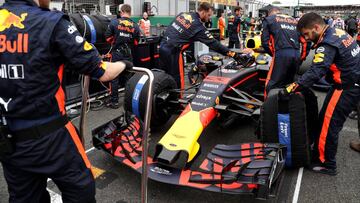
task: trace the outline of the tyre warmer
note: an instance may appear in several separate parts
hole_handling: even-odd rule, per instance
[[[149,169],[149,178],[156,181],[170,184],[190,187],[215,192],[219,192],[233,194],[253,194],[257,198],[266,200],[278,181],[276,181],[284,168],[285,161],[283,158],[286,152],[285,147],[279,144],[261,143],[241,143],[243,144],[227,145],[218,144],[209,152],[197,170],[191,170],[187,168],[177,168],[154,161],[152,157],[148,157]],[[140,173],[142,168],[141,156],[142,128],[142,123],[134,116],[122,116],[92,131],[93,143],[96,148],[101,149],[110,154],[117,160]]]
[[[273,142],[282,144],[287,147],[286,164],[287,167],[302,167],[310,164],[310,143],[312,143],[311,139],[317,131],[318,121],[317,110],[317,99],[313,92],[306,90],[300,93],[293,94],[288,97],[284,98],[278,94],[280,89],[271,90],[267,99],[261,108],[261,140],[264,142]]]

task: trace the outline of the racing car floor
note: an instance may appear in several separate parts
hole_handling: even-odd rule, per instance
[[[319,174],[315,174],[305,169],[285,169],[284,174],[276,197],[265,201],[255,200],[250,196],[236,196],[202,191],[195,189],[164,184],[152,181],[149,181],[149,202],[359,202],[360,196],[360,153],[354,152],[348,147],[350,140],[358,138],[357,123],[353,120],[348,119],[345,124],[343,129],[340,134],[339,144],[337,157],[338,163],[339,174],[334,177]],[[113,118],[119,116],[122,112],[121,108],[116,110],[104,108],[97,111],[90,111],[87,116],[88,120],[88,126],[86,137],[86,148],[88,156],[94,168],[96,175],[97,201],[107,203],[140,202],[140,188],[141,176],[136,172],[114,160],[111,156],[102,151],[92,148],[90,130],[97,127]],[[202,153],[196,160],[192,167],[196,167],[198,161],[202,161],[207,152],[214,146],[219,143],[226,144],[230,144],[253,141],[257,141],[254,132],[254,127],[251,121],[244,119],[240,119],[232,125],[220,127],[221,122],[215,121],[204,131],[199,141],[202,147]],[[153,153],[154,145],[166,131],[170,125],[169,123],[158,131],[152,132],[151,141],[150,153]],[[0,202],[8,202],[8,197],[7,186],[3,174],[0,177]],[[61,193],[50,179],[48,183],[48,188],[51,193],[53,202],[61,202]],[[319,104],[321,105],[325,94],[320,92],[316,92],[319,98]],[[79,120],[77,117],[73,123],[78,124]]]

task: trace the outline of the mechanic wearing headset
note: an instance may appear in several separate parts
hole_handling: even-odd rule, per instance
[[[315,139],[314,152],[316,160],[309,168],[313,171],[333,175],[337,175],[336,166],[336,156],[338,141],[338,135],[341,130],[346,119],[351,111],[357,104],[360,100],[360,48],[352,37],[342,30],[329,27],[317,13],[307,13],[298,21],[297,30],[308,40],[314,42],[315,54],[311,68],[300,77],[297,81],[287,87],[285,93],[295,92],[304,87],[309,88],[325,75],[326,79],[332,86],[327,94],[319,116],[321,124],[318,135]]]
[[[307,53],[306,51],[307,47],[306,41],[300,37],[300,35],[296,29],[297,21],[289,15],[280,14],[279,8],[273,6],[269,11],[269,15],[263,20],[262,24],[263,30],[261,40],[262,46],[268,54],[272,56],[272,60],[269,72],[268,73],[265,85],[265,98],[271,89],[284,87],[288,84],[294,81],[295,75],[301,63],[301,60],[305,60]],[[300,54],[300,41],[302,45],[302,51]]]
[[[110,81],[126,68],[131,68],[132,64],[128,62],[107,63],[102,61],[97,50],[90,44],[83,39],[75,27],[70,22],[68,17],[61,12],[49,11],[49,0],[7,0],[0,8],[0,119],[0,158],[9,193],[9,202],[50,202],[50,196],[46,189],[47,185],[47,179],[51,178],[61,191],[63,202],[95,202],[95,183],[90,164],[75,128],[72,123],[67,120],[65,108],[65,95],[62,85],[64,66],[90,76],[101,81]]]
[[[111,54],[112,56],[111,61],[115,62],[117,61],[124,60],[133,61],[131,50],[132,50],[134,45],[137,45],[140,37],[140,28],[135,22],[130,19],[131,13],[131,6],[127,4],[123,4],[120,9],[120,13],[121,17],[112,20],[109,25],[105,33],[105,37],[108,43],[112,44]],[[119,107],[119,95],[118,91],[119,87],[119,77],[111,81],[111,100],[108,106],[115,109]],[[131,74],[127,75],[122,75],[121,81],[125,83],[126,79],[131,77]]]
[[[168,27],[160,44],[160,67],[174,78],[179,88],[184,89],[185,84],[184,77],[184,70],[183,53],[194,41],[199,41],[207,45],[211,49],[228,56],[235,58],[235,60],[239,60],[240,55],[231,51],[212,36],[210,32],[204,27],[203,23],[209,20],[213,13],[213,9],[209,3],[204,2],[199,5],[197,13],[180,13]]]

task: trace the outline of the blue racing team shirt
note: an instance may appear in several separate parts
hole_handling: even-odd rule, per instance
[[[306,41],[301,39],[300,33],[296,30],[297,20],[287,15],[281,14],[277,14],[266,17],[262,23],[263,29],[261,40],[263,47],[268,54],[272,56],[274,55],[276,51],[283,49],[288,49],[288,48],[300,50],[300,44],[302,44],[303,49],[301,54],[305,56],[307,47]]]
[[[352,37],[344,31],[339,29],[328,27],[324,32],[315,46],[316,49],[313,61],[310,69],[303,74],[298,80],[299,84],[305,87],[310,87],[324,76],[325,76],[327,81],[339,89],[353,88],[355,83],[360,81],[360,47]]]
[[[241,19],[241,17],[237,16],[230,16],[229,19],[228,24],[228,28],[229,40],[232,41],[239,41],[239,35],[241,28],[241,24],[243,23]]]
[[[140,29],[138,25],[133,21],[129,18],[125,17],[121,17],[116,19],[111,20],[111,21],[105,33],[105,37],[108,42],[113,44],[113,50],[117,49],[123,45],[123,44],[127,44],[131,47],[132,47],[138,43],[140,36]]]
[[[80,73],[85,74],[91,75],[93,78],[98,79],[104,74],[105,70],[105,66],[96,48],[85,40],[73,24],[65,18],[62,18],[56,26],[53,34],[51,43],[55,59],[59,60],[58,63],[65,63],[66,68],[72,69]]]
[[[181,13],[175,17],[175,18],[170,24],[167,28],[162,40],[162,44],[168,44],[172,46],[174,50],[183,50],[187,48],[190,44],[196,41],[199,41],[207,45],[211,49],[224,55],[228,55],[230,50],[213,37],[211,33],[206,29],[202,22],[198,13],[189,12],[191,13]]]
[[[94,46],[84,40],[81,35],[62,12],[56,12],[40,8],[31,0],[13,0],[7,2],[0,7],[0,18],[3,22],[0,27],[0,105],[4,111],[5,116],[10,120],[45,120],[42,118],[47,118],[65,115],[65,93],[63,87],[63,83],[64,68],[72,69],[83,74],[88,74],[95,78],[99,78],[105,73],[105,66]]]

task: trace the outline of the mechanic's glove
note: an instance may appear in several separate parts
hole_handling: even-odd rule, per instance
[[[127,71],[131,71],[133,67],[133,63],[127,60],[122,60],[121,63],[122,61],[125,65],[125,70]]]
[[[240,54],[233,51],[230,51],[226,54],[231,57],[236,61],[240,61],[241,59],[241,55]]]
[[[281,96],[286,97],[287,97],[292,93],[298,92],[301,91],[302,87],[302,86],[295,82],[292,83],[288,85],[283,89],[280,92]]]
[[[253,55],[251,54],[240,54],[236,53],[236,54],[233,58],[236,60],[239,65],[241,65],[246,68],[247,67],[248,67],[254,63],[255,61],[255,59]]]

